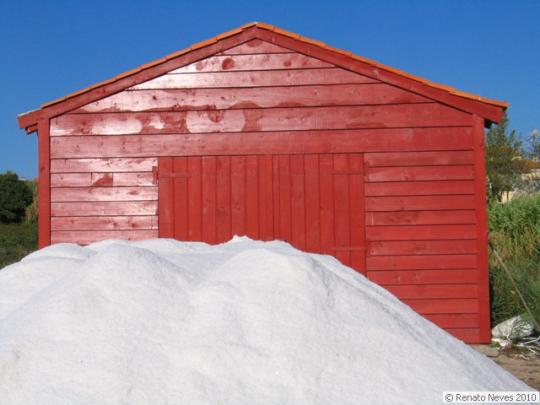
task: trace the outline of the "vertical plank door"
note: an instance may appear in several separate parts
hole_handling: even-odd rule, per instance
[[[366,266],[363,155],[358,153],[343,154],[299,154],[183,157],[163,158],[160,166],[167,169],[160,173],[159,208],[160,224],[169,224],[174,228],[172,234],[170,228],[160,229],[160,236],[172,236],[179,240],[198,240],[212,244],[225,242],[235,235],[245,235],[258,240],[283,240],[304,251],[334,255],[343,263],[365,274]]]

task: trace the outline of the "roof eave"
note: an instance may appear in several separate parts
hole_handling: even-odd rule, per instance
[[[38,123],[40,113],[44,110],[39,109],[24,113],[17,116],[17,120],[20,128],[25,130],[29,134],[37,131],[37,121]]]

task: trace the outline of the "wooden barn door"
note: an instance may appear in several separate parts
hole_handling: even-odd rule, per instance
[[[179,240],[202,241],[212,244],[225,242],[235,235],[245,235],[258,240],[284,240],[304,251],[324,253],[334,255],[342,262],[365,274],[365,239],[363,154],[320,154],[290,155],[275,155],[209,156],[169,157],[159,159],[158,175],[159,179],[159,237],[171,237]]]

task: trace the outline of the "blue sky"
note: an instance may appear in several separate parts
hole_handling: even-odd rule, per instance
[[[15,1],[3,0],[0,5],[0,164],[0,172],[11,170],[31,179],[37,175],[37,140],[35,135],[28,136],[17,127],[16,117],[19,113],[38,108],[40,104],[108,78],[217,34],[252,21],[267,22],[429,79],[488,97],[510,102],[511,127],[525,137],[534,129],[540,129],[540,0],[431,1],[296,1],[290,0],[254,1],[138,1],[95,1]]]

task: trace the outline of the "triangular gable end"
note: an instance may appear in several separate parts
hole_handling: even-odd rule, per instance
[[[485,99],[425,80],[355,55],[300,36],[262,23],[252,23],[195,45],[101,83],[95,85],[46,104],[42,105],[41,109],[22,114],[18,118],[20,127],[25,129],[29,133],[37,130],[37,122],[41,119],[48,119],[82,107],[127,89],[148,83],[173,72],[179,73],[199,68],[224,68],[218,64],[227,60],[226,55],[237,55],[258,53],[262,54],[297,53],[305,57],[298,57],[297,63],[313,63],[317,66],[333,66],[348,70],[375,82],[383,82],[461,110],[478,115],[489,121],[498,122],[508,104],[498,101]]]
[[[190,64],[73,110],[69,113],[158,112],[205,110],[205,111],[262,108],[306,107],[397,104],[404,103],[435,103],[430,99],[419,95],[285,48],[280,48],[266,41],[253,40]]]

